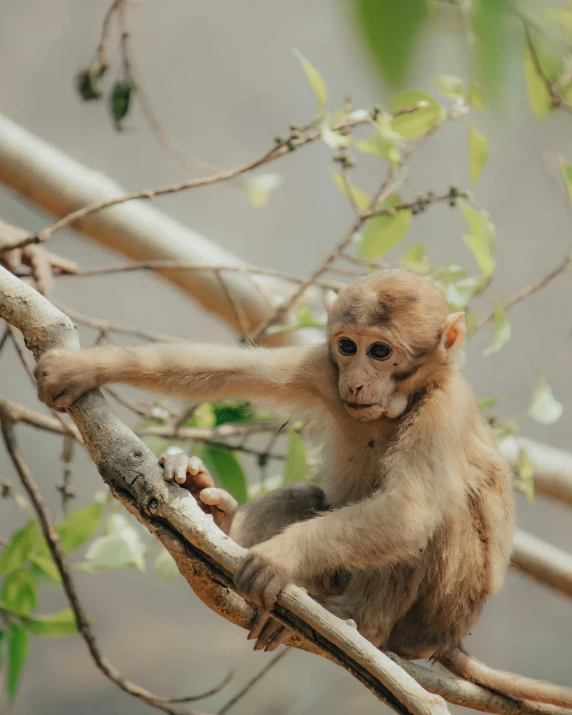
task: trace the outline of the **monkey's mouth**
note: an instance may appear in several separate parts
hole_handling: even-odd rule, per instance
[[[344,404],[351,409],[358,410],[368,409],[376,406],[376,403],[368,404],[355,403],[346,401],[344,401]]]

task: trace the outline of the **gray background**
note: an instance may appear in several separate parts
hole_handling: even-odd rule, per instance
[[[304,122],[315,112],[314,98],[290,49],[296,46],[320,69],[327,82],[332,106],[340,106],[348,89],[357,107],[370,106],[384,97],[337,2],[322,0],[197,2],[186,0],[148,1],[131,9],[134,50],[146,88],[172,131],[197,157],[227,168],[258,155],[293,121]],[[128,132],[114,133],[103,105],[82,104],[74,93],[72,78],[90,60],[107,2],[97,0],[0,0],[0,111],[85,164],[106,173],[131,190],[179,180],[187,175],[157,143],[137,110],[127,122]],[[94,576],[78,573],[78,585],[104,651],[125,674],[157,693],[180,695],[207,689],[232,667],[237,672],[229,692],[264,664],[266,655],[253,654],[243,632],[214,615],[196,599],[181,579],[165,584],[150,574],[132,572]],[[570,216],[557,176],[557,152],[570,159],[571,118],[559,114],[538,125],[528,110],[520,68],[515,67],[504,109],[477,113],[475,121],[490,142],[491,157],[477,191],[479,200],[491,212],[499,232],[495,290],[502,297],[545,274],[569,248]],[[273,165],[286,181],[263,211],[249,207],[242,193],[224,185],[182,194],[156,202],[166,212],[253,263],[302,274],[314,266],[348,227],[352,213],[330,180],[327,148],[315,145]],[[544,372],[566,409],[560,422],[549,428],[525,422],[525,433],[554,445],[568,448],[572,406],[570,280],[565,276],[512,312],[513,340],[498,356],[482,357],[491,335],[478,336],[470,346],[467,372],[479,397],[502,396],[501,416],[524,413],[539,374]],[[501,595],[491,602],[468,643],[469,649],[492,665],[565,684],[571,684],[572,605],[512,572]],[[55,295],[80,311],[198,340],[233,339],[228,331],[171,287],[146,274],[85,280],[60,279]],[[35,639],[15,711],[19,715],[141,713],[146,706],[118,692],[93,666],[81,639]],[[375,713],[383,707],[346,672],[320,659],[293,651],[236,709],[236,713]],[[408,198],[428,189],[443,191],[451,184],[468,185],[467,126],[462,121],[445,129],[413,159],[411,180],[404,193]],[[441,205],[414,220],[407,242],[426,240],[431,259],[471,263],[460,237],[465,228],[458,212]],[[408,85],[431,89],[431,77],[444,71],[468,77],[458,23],[447,15],[422,48],[422,68]],[[54,485],[61,477],[58,440],[20,428],[25,454],[55,514],[59,507]],[[563,547],[570,548],[570,517],[561,507],[538,502],[531,507],[519,499],[520,526]],[[113,262],[118,257],[70,231],[54,237],[50,247],[85,266]],[[39,408],[33,391],[10,347],[0,362],[0,393]],[[2,188],[0,192],[0,217],[29,229],[45,226],[50,220]],[[101,484],[87,456],[77,455],[75,484],[81,499],[89,500]],[[0,536],[6,537],[21,521],[11,503],[0,502]],[[358,182],[367,189],[379,181],[379,164],[365,161]],[[41,604],[46,611],[64,605],[60,596],[48,589]],[[5,454],[0,448],[0,474],[15,478]],[[200,706],[213,713],[226,697],[222,694]]]

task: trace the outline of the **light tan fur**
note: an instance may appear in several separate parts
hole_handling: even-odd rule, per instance
[[[237,510],[231,496],[216,487],[206,470],[183,456],[165,459],[165,477],[191,488],[200,504],[233,539],[250,549],[234,578],[241,593],[269,613],[281,588],[290,581],[300,585],[335,615],[355,621],[360,632],[375,644],[409,658],[435,657],[452,670],[509,695],[572,706],[571,691],[552,693],[536,680],[527,688],[511,690],[512,676],[493,679],[460,658],[460,643],[479,616],[487,598],[501,588],[511,552],[514,512],[510,472],[482,419],[473,392],[457,368],[456,359],[465,335],[463,314],[449,314],[444,298],[424,279],[402,270],[386,270],[365,277],[326,300],[329,314],[328,342],[320,346],[275,349],[196,345],[156,345],[132,348],[98,347],[82,351],[56,351],[43,356],[36,369],[40,399],[63,411],[85,392],[113,381],[201,400],[231,398],[268,403],[289,417],[303,418],[324,446],[324,491],[309,483],[279,489]],[[285,636],[266,616],[252,628],[259,646],[275,647]]]

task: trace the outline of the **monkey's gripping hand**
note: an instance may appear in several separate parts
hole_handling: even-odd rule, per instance
[[[35,369],[39,399],[51,408],[64,413],[81,395],[99,386],[97,366],[89,360],[89,351],[63,349],[50,351],[41,357]]]
[[[197,456],[189,456],[183,452],[169,451],[161,456],[159,463],[163,466],[165,480],[169,482],[173,481],[189,491],[194,497],[197,503],[205,513],[212,515],[215,524],[225,533],[229,533],[238,506],[236,500],[226,491],[215,486],[214,480],[202,461]]]

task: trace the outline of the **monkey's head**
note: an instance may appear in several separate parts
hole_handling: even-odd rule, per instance
[[[338,367],[339,373],[338,385],[340,397],[350,415],[359,421],[370,422],[384,415],[394,419],[405,411],[410,395],[421,387],[440,379],[455,362],[466,332],[463,312],[450,314],[445,299],[426,279],[401,269],[389,269],[367,275],[344,289],[337,295],[331,291],[326,297],[326,309],[328,313],[328,339],[331,357]]]

